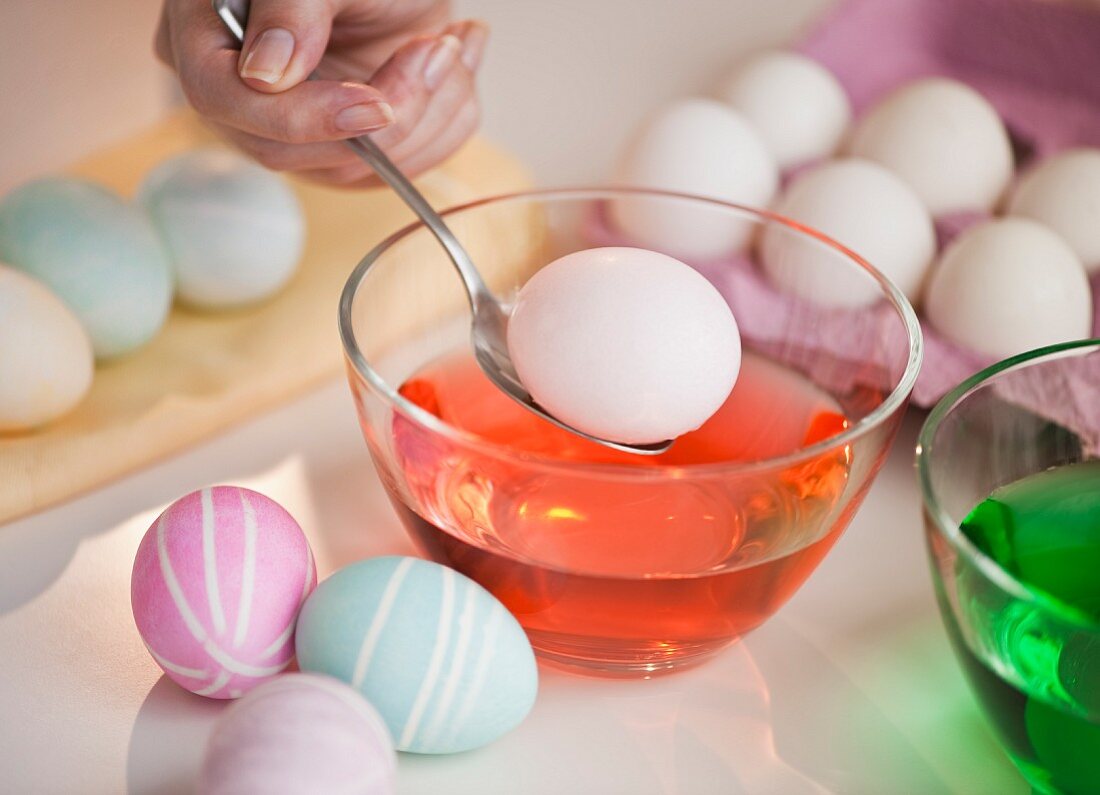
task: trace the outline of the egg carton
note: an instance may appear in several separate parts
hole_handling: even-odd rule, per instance
[[[896,87],[921,77],[946,76],[969,84],[989,100],[1004,121],[1012,143],[1017,175],[1050,155],[1075,146],[1100,147],[1100,11],[1082,4],[1044,0],[846,0],[830,11],[795,48],[828,68],[846,89],[856,118]],[[911,398],[916,405],[929,408],[958,383],[996,359],[961,347],[942,336],[922,317],[925,346],[925,361]],[[935,218],[938,250],[964,229],[989,217],[982,213],[964,213]],[[1100,277],[1092,277],[1094,337],[1100,335]]]

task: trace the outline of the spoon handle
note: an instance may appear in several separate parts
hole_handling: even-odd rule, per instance
[[[459,274],[466,290],[472,309],[476,311],[487,303],[494,303],[493,296],[464,248],[442,218],[413,184],[368,135],[347,139],[343,142],[371,167],[373,171],[396,192],[443,246]],[[212,0],[212,6],[227,29],[239,43],[243,44],[244,32],[248,14],[249,0]]]

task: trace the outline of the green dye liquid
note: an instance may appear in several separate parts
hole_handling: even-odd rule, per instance
[[[1049,607],[1039,610],[1032,604],[1008,598],[974,570],[960,565],[957,584],[961,607],[985,649],[979,657],[963,640],[957,626],[948,627],[974,692],[992,720],[1011,756],[1037,791],[1056,793],[1100,793],[1100,631],[1071,630],[1077,621],[1100,622],[1100,462],[1086,462],[1057,468],[1007,484],[977,506],[962,524],[962,530],[975,545],[1035,593]],[[1049,619],[1053,614],[1071,618],[1070,624]]]

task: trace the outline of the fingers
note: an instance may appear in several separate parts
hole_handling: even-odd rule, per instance
[[[189,101],[201,114],[209,119],[260,137],[288,144],[297,144],[336,140],[361,134],[387,126],[395,120],[393,110],[376,88],[359,83],[340,83],[333,81],[309,81],[277,94],[266,94],[251,90],[236,75],[236,52],[224,50],[209,59],[205,70],[182,69],[180,76],[181,84]]]
[[[262,165],[272,170],[296,172],[314,169],[336,169],[349,167],[361,162],[352,150],[339,141],[295,144],[291,145],[247,133],[221,124],[211,123],[211,127],[220,135]]]
[[[473,75],[458,60],[452,67],[434,92],[418,91],[405,102],[398,103],[396,110],[407,129],[400,124],[393,125],[397,132],[376,133],[372,136],[398,165],[410,173],[418,173],[439,163],[460,146],[476,127],[478,115]],[[216,125],[219,132],[242,150],[267,167],[276,170],[306,172],[302,175],[320,182],[354,185],[373,184],[369,167],[341,142],[318,142],[289,145],[224,125]]]
[[[371,79],[371,83],[388,99],[394,108],[396,121],[388,130],[375,134],[374,139],[383,149],[393,150],[412,135],[420,124],[434,94],[449,77],[452,70],[458,62],[461,51],[461,42],[455,36],[448,34],[443,36],[417,39],[398,49]]]
[[[314,0],[252,0],[244,39],[238,64],[240,77],[251,87],[261,92],[274,93],[281,92],[304,81],[317,66],[325,52],[331,31],[334,11],[333,3]]]
[[[377,132],[373,137],[404,169],[415,163],[421,169],[434,165],[445,157],[437,154],[449,140],[450,128],[460,122],[476,124],[478,115],[474,74],[459,60],[454,60],[449,66],[434,89],[430,93],[414,126],[405,130],[399,123],[390,129]],[[396,109],[399,121],[401,108]],[[385,93],[390,94],[384,86],[380,86]]]
[[[342,83],[334,81],[307,81],[278,93],[262,93],[250,87],[238,75],[238,54],[228,33],[222,29],[220,20],[206,9],[206,3],[182,2],[175,6],[167,28],[171,51],[183,90],[189,102],[207,119],[258,136],[286,143],[304,143],[344,138],[381,128],[392,122],[394,113],[376,88],[359,83]]]
[[[314,70],[327,45],[334,13],[344,0],[253,0],[242,52],[205,1],[167,0],[154,43],[157,55],[176,69],[186,98],[223,136],[267,167],[337,184],[372,184],[377,182],[369,169],[340,140],[367,133],[403,168],[413,174],[432,167],[457,149],[476,127],[478,116],[474,77],[487,41],[487,26],[474,20],[455,23],[434,34],[411,39],[397,49],[373,76],[370,83],[304,79]],[[357,29],[341,17],[345,34]],[[347,56],[347,49],[334,58],[335,65]]]
[[[489,36],[489,26],[482,21],[470,19],[451,24],[444,32],[454,34],[462,43],[462,50],[461,59],[465,67],[472,73],[476,73],[481,63]]]
[[[372,136],[402,170],[413,176],[440,163],[458,149],[476,128],[479,114],[474,87],[474,76],[459,60],[452,67],[434,92],[430,92],[422,109],[418,107],[419,115],[410,127],[405,128],[402,121],[405,108],[401,103],[394,104],[399,123]],[[378,180],[365,163],[358,161],[351,163],[335,163],[304,170],[303,176],[318,182],[357,187],[378,184]]]
[[[164,5],[161,10],[154,39],[154,53],[159,61],[174,68],[169,37],[168,6]]]

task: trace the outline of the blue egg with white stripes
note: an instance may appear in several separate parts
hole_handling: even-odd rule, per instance
[[[301,609],[296,630],[296,652],[301,670],[331,675],[356,687],[382,715],[400,751],[444,755],[473,749],[490,743],[517,726],[533,708],[539,680],[533,650],[519,623],[497,599],[475,582],[448,567],[412,557],[390,556],[363,560],[336,572],[318,586]]]

